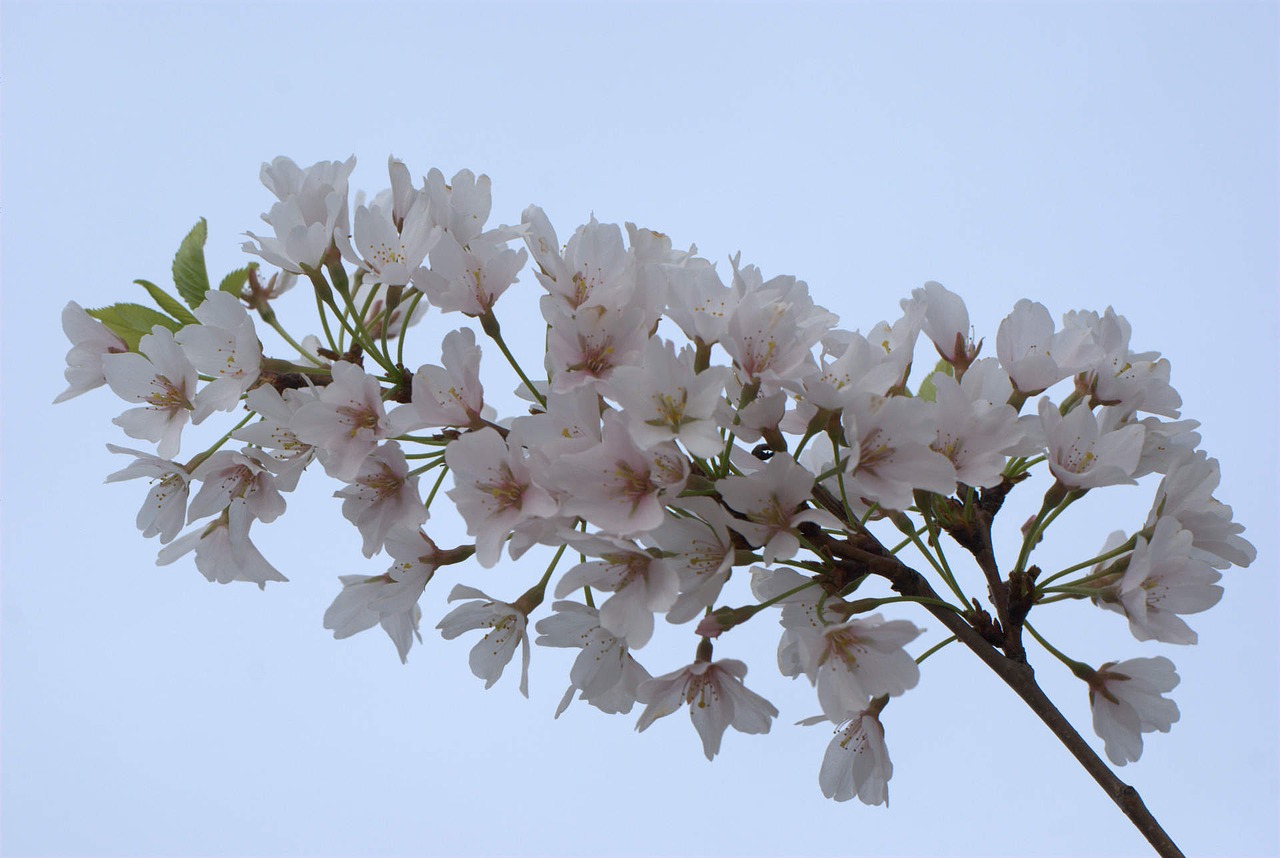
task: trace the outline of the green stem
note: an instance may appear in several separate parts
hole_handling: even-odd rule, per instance
[[[952,635],[932,647],[915,659],[917,665],[922,664],[927,658],[958,639],[955,635]]]

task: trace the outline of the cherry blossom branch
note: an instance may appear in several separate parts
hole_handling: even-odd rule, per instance
[[[1032,667],[1024,661],[1018,661],[999,652],[968,623],[955,612],[925,603],[924,607],[1004,681],[1050,729],[1163,858],[1185,858],[1181,851],[1146,807],[1136,789],[1120,780],[1075,729],[1036,683]],[[893,556],[865,550],[846,542],[838,549],[841,555],[864,564],[866,569],[888,579],[893,589],[903,595],[937,600],[938,595],[924,577]]]

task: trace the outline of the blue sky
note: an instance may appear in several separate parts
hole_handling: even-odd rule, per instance
[[[898,300],[930,278],[965,296],[978,334],[990,336],[1018,297],[1040,300],[1054,312],[1112,305],[1133,323],[1135,348],[1160,350],[1224,477],[1219,491],[1260,551],[1253,567],[1227,573],[1223,603],[1192,621],[1202,643],[1184,649],[1133,641],[1119,618],[1075,603],[1044,614],[1037,627],[1088,663],[1164,653],[1179,666],[1181,720],[1168,735],[1148,736],[1143,760],[1121,771],[1189,855],[1253,856],[1277,853],[1277,334],[1277,6],[1273,3],[777,4],[56,4],[3,4],[3,841],[4,855],[1144,855],[1145,843],[1039,723],[966,652],[949,649],[925,663],[921,685],[885,711],[894,770],[890,810],[823,800],[816,783],[828,731],[790,725],[817,710],[810,690],[776,675],[773,630],[727,638],[716,654],[749,662],[748,683],[783,709],[770,736],[730,735],[710,765],[683,714],[636,735],[631,718],[609,718],[579,703],[553,721],[569,665],[564,653],[536,651],[528,702],[509,676],[487,693],[466,667],[467,644],[435,635],[448,587],[427,589],[424,638],[404,667],[378,632],[335,642],[320,624],[342,574],[375,573],[319,473],[289,500],[289,514],[254,535],[291,583],[267,588],[209,585],[188,561],[161,568],[133,525],[142,486],[101,482],[122,464],[104,445],[127,441],[109,421],[121,408],[104,390],[53,408],[67,346],[57,322],[68,299],[89,306],[142,298],[133,279],[165,280],[174,248],[199,216],[209,218],[209,263],[215,274],[244,264],[238,243],[272,199],[256,180],[260,163],[282,153],[302,163],[358,155],[354,186],[377,192],[392,152],[417,174],[468,167],[494,179],[493,222],[514,222],[528,203],[543,205],[563,238],[589,216],[655,228],[719,261],[738,251],[768,275],[794,273],[851,329],[896,316]],[[1152,485],[1102,495],[1063,524],[1043,550],[1066,565],[1146,515]],[[1090,737],[1085,689],[1041,651],[1031,655],[1047,690]],[[529,275],[498,308],[510,332],[534,305]],[[677,630],[645,662],[656,675],[688,660]],[[434,318],[411,343],[428,363],[454,320]],[[461,580],[503,590],[504,565]],[[539,332],[515,341],[532,362]]]

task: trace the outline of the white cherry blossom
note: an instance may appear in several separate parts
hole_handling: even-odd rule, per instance
[[[1144,429],[1139,423],[1116,427],[1100,424],[1097,416],[1082,403],[1062,417],[1058,408],[1047,397],[1039,400],[1039,415],[1048,445],[1049,467],[1059,482],[1071,489],[1089,489],[1118,484],[1135,484],[1134,474],[1143,449]]]
[[[819,775],[819,784],[824,796],[839,802],[847,801],[856,796],[866,805],[888,805],[887,785],[894,771],[885,742],[883,726],[874,705],[855,713],[839,723],[825,753]],[[806,719],[800,723],[816,723],[826,718]]]
[[[437,626],[446,640],[452,640],[469,631],[486,629],[484,636],[471,650],[469,662],[473,674],[486,682],[486,690],[495,684],[514,654],[516,647],[520,645],[522,652],[520,692],[528,698],[528,669],[530,658],[529,640],[526,628],[528,618],[513,605],[493,599],[477,589],[459,584],[454,587],[447,600],[451,602],[463,599],[471,600],[453,609]]]
[[[238,298],[227,292],[213,290],[206,293],[204,301],[193,311],[200,324],[186,326],[175,335],[175,339],[198,372],[213,378],[195,397],[192,421],[200,424],[212,411],[233,411],[241,397],[258,381],[261,365],[261,347],[251,318]]]
[[[556,712],[556,717],[563,713],[577,691],[581,699],[609,714],[629,714],[636,701],[636,691],[641,683],[651,678],[647,671],[631,655],[626,642],[602,627],[597,609],[570,601],[558,601],[553,604],[553,614],[538,621],[536,628],[540,635],[534,642],[544,646],[581,649],[570,671],[570,685]]]
[[[534,484],[520,449],[511,449],[495,429],[485,428],[464,435],[448,445],[444,456],[454,478],[455,488],[447,492],[467,524],[468,533],[476,539],[477,561],[489,568],[498,562],[506,538],[514,529],[530,519],[554,516],[558,505],[545,490]]]
[[[143,452],[107,444],[110,452],[133,455],[136,460],[123,469],[107,476],[106,483],[143,477],[153,482],[136,519],[137,526],[145,538],[159,535],[161,543],[169,543],[177,536],[185,522],[191,475],[183,465]]]
[[[408,463],[399,445],[392,440],[375,449],[362,463],[353,481],[333,496],[343,498],[342,514],[357,527],[363,539],[363,554],[370,558],[381,549],[388,533],[396,527],[415,529],[429,518],[418,492],[418,476],[408,476]]]
[[[676,600],[679,584],[678,576],[666,561],[627,541],[601,536],[575,535],[569,532],[564,539],[581,554],[600,559],[583,562],[569,569],[558,582],[555,592],[556,598],[562,598],[577,590],[587,587],[613,593],[599,608],[600,626],[624,641],[632,649],[638,649],[647,644],[653,633],[655,612],[666,612]]]
[[[751,734],[766,734],[779,711],[769,701],[744,686],[743,681],[748,667],[739,660],[725,659],[717,661],[698,660],[686,667],[642,683],[637,690],[637,700],[647,704],[637,724],[637,731],[643,731],[658,718],[671,714],[684,705],[689,705],[691,719],[701,739],[706,757],[711,761],[719,751],[724,731],[731,726],[740,732]]]
[[[1090,681],[1089,696],[1095,733],[1104,740],[1106,754],[1113,764],[1121,766],[1139,759],[1143,750],[1142,733],[1155,731],[1168,732],[1180,716],[1177,704],[1161,695],[1173,690],[1180,680],[1170,659],[1161,656],[1153,658],[1138,658],[1102,665]]]
[[[381,387],[377,380],[352,363],[337,361],[332,366],[333,382],[320,390],[317,399],[305,403],[294,413],[290,426],[298,439],[319,448],[321,461],[329,475],[346,482],[353,480],[362,462],[382,440],[392,434],[381,396]]]
[[[665,502],[678,496],[689,474],[688,462],[673,444],[664,443],[647,450],[640,449],[631,438],[621,418],[614,412],[607,412],[604,418],[602,442],[591,449],[562,457],[549,468],[549,477],[567,495],[562,511],[581,517],[600,528],[618,535],[636,534],[655,529],[663,522]]]
[[[127,344],[99,321],[90,316],[80,305],[73,301],[64,306],[61,319],[63,330],[72,345],[66,356],[67,367],[63,373],[69,387],[55,398],[54,404],[62,402],[103,385],[106,381],[103,369],[103,357],[108,354],[118,354],[129,352]]]
[[[140,338],[139,353],[106,354],[103,359],[103,369],[106,381],[116,395],[127,401],[143,403],[140,407],[127,410],[113,421],[133,438],[158,442],[157,454],[162,458],[171,459],[179,453],[181,433],[191,415],[197,380],[196,371],[167,328],[157,325],[152,332]]]

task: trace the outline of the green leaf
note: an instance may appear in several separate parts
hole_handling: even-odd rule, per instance
[[[145,289],[162,310],[184,325],[194,325],[199,324],[198,319],[179,301],[154,284],[142,279],[133,281]]]
[[[202,217],[183,240],[174,258],[172,269],[174,281],[180,296],[192,308],[199,306],[204,300],[206,293],[211,289],[203,250],[207,237],[207,222]]]
[[[250,271],[258,268],[257,262],[250,262],[247,266],[233,271],[224,277],[220,283],[219,290],[227,292],[239,296],[248,278]]]
[[[933,372],[923,380],[916,395],[923,400],[932,402],[936,400],[936,386],[933,380],[933,375],[938,372],[944,373],[950,376],[954,376],[954,367],[947,360],[943,359],[936,364]]]
[[[137,351],[140,340],[145,334],[150,334],[154,326],[161,325],[175,332],[182,327],[181,323],[153,309],[142,305],[130,303],[119,303],[107,307],[87,310],[88,314],[102,322],[108,329],[123,339],[132,351]]]

